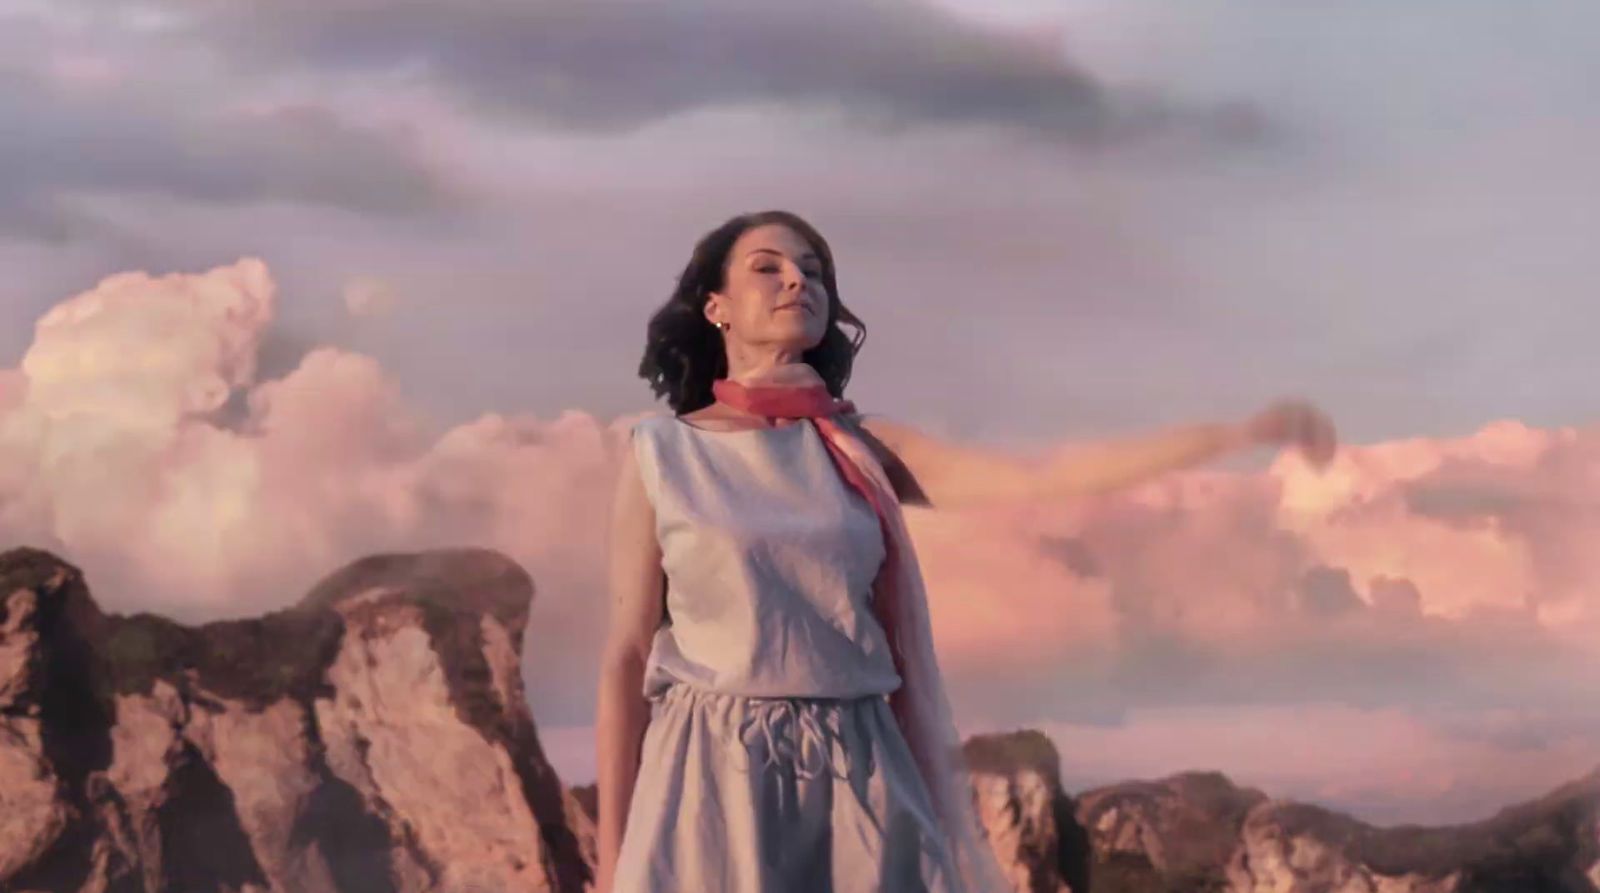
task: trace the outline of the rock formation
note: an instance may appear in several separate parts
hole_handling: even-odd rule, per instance
[[[494,552],[466,550],[365,558],[330,576],[292,608],[256,619],[224,621],[189,629],[152,615],[106,616],[97,609],[76,569],[43,552],[21,549],[0,555],[0,889],[11,891],[386,893],[432,891],[580,891],[589,879],[583,844],[587,819],[569,800],[541,751],[522,691],[519,648],[534,587],[520,567]]]
[[[461,550],[367,557],[326,578],[292,608],[256,618],[185,627],[153,615],[107,616],[96,607],[78,570],[43,551],[18,549],[0,555],[0,891],[7,893],[446,893],[585,890],[594,863],[593,786],[564,790],[543,754],[522,691],[519,657],[534,584],[516,564],[491,551]],[[1017,893],[1176,891],[1254,893],[1590,893],[1600,890],[1600,771],[1482,822],[1439,828],[1375,828],[1318,807],[1272,799],[1214,773],[1186,773],[1151,782],[1127,782],[1067,796],[1052,743],[1036,731],[973,738],[966,747],[979,814]]]
[[[1156,781],[1127,782],[1066,796],[1057,780],[1058,756],[1049,740],[1035,731],[973,738],[966,747],[980,814],[1017,891],[1115,893],[1226,891],[1230,893],[1594,893],[1600,889],[1600,769],[1541,798],[1506,809],[1485,821],[1451,826],[1378,828],[1316,806],[1272,799],[1256,790],[1236,786],[1219,773],[1187,772]]]
[[[1071,800],[1064,794],[1059,777],[1059,759],[1053,744],[1041,732],[1025,731],[1006,735],[978,736],[965,743],[965,757],[972,776],[975,808],[999,861],[1016,893],[1064,893],[1089,889],[1082,865],[1073,856],[1085,851],[1086,842],[1073,814]]]

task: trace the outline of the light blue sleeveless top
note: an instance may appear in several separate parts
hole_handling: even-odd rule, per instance
[[[652,642],[643,685],[645,697],[656,697],[675,683],[741,696],[849,698],[890,692],[900,687],[883,631],[872,613],[872,582],[886,556],[880,525],[869,503],[840,476],[818,429],[807,419],[770,428],[730,431],[701,430],[670,414],[645,417],[632,428],[633,444],[647,494],[653,506],[667,584],[665,617]]]

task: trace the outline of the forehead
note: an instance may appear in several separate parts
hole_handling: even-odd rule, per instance
[[[806,256],[816,257],[814,249],[806,239],[787,226],[780,224],[766,224],[749,229],[741,234],[732,247],[731,255],[735,258],[741,258],[753,252],[764,249],[777,252],[796,260]]]

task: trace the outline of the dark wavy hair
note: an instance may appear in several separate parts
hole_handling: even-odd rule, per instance
[[[769,210],[737,215],[701,237],[670,298],[648,321],[646,346],[638,371],[650,384],[657,399],[664,394],[675,413],[681,415],[713,403],[712,382],[727,375],[727,360],[722,333],[704,316],[709,292],[724,288],[728,256],[735,241],[747,230],[767,224],[783,224],[807,241],[821,260],[823,279],[828,296],[827,322],[822,340],[801,357],[819,373],[832,397],[842,397],[856,356],[865,340],[866,325],[839,300],[833,256],[825,239],[807,222],[790,211]],[[842,330],[840,323],[852,326],[856,331],[853,338]]]

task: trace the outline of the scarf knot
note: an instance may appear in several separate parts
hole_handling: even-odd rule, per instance
[[[833,397],[823,383],[781,385],[775,384],[745,384],[724,378],[713,381],[712,390],[716,399],[732,407],[771,419],[820,418],[854,411],[854,404],[848,400]]]

